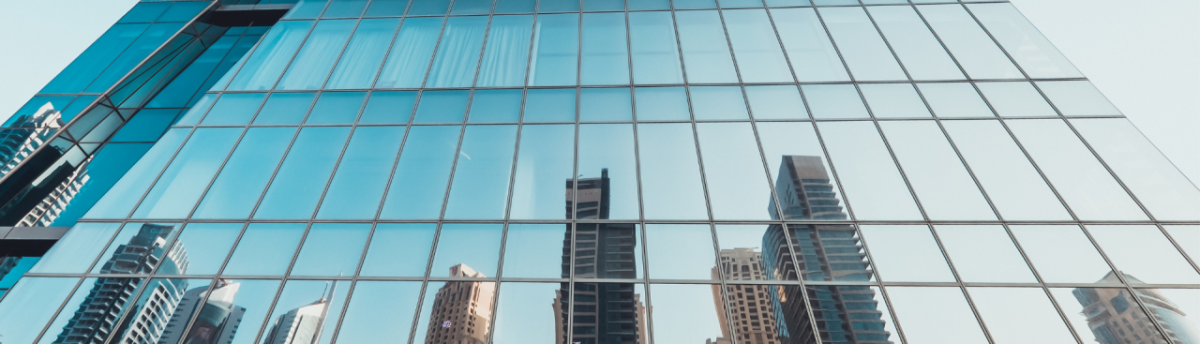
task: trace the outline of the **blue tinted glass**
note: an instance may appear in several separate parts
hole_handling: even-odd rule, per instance
[[[227,88],[233,90],[264,90],[273,87],[279,77],[314,23],[310,21],[284,21],[276,24],[262,39],[252,54],[247,56],[239,71]]]
[[[476,84],[482,87],[509,86],[524,86],[526,66],[528,62],[529,51],[528,47],[530,42],[532,32],[533,16],[524,16],[494,16],[492,20],[487,38],[487,45],[483,53]]]
[[[235,46],[240,37],[226,35],[216,41],[172,81],[156,96],[147,103],[146,107],[188,107],[187,103],[196,96],[197,91],[211,87],[212,84],[204,85],[207,81],[215,82],[214,78],[221,76],[219,75],[213,76],[215,69],[218,74],[224,74],[228,69],[219,69],[226,57]],[[242,52],[236,52],[240,56]]]
[[[299,329],[288,330],[285,319],[299,319],[302,324],[309,325],[318,329],[326,329],[335,328],[341,317],[340,310],[344,308],[351,281],[301,280],[289,280],[281,291],[270,315],[271,327],[263,331],[261,337],[264,342],[276,342],[301,337],[308,341],[311,335],[311,343],[329,343],[332,339],[334,331],[313,330],[313,332],[306,333]],[[306,311],[320,315],[305,315]]]
[[[217,98],[218,94],[205,94],[199,98],[197,102],[183,115],[180,118],[175,124],[180,126],[189,125],[195,125],[204,115],[209,108]]]
[[[390,219],[435,219],[439,217],[442,207],[441,200],[444,196],[457,149],[462,126],[418,126],[411,129],[406,140],[383,206],[381,218]]]
[[[579,14],[538,15],[535,27],[534,57],[530,63],[529,85],[542,86],[575,85],[578,61],[579,37]]]
[[[75,226],[66,233],[39,261],[29,272],[34,273],[81,273],[86,271],[95,260],[98,255],[121,226],[116,223],[83,223]]]
[[[178,153],[173,161],[163,172],[154,186],[146,195],[140,207],[134,212],[133,217],[146,218],[183,218],[188,215],[226,157],[243,130],[239,128],[215,128],[211,129],[198,129]]]
[[[682,83],[683,79],[682,75],[680,57],[671,12],[634,12],[629,14],[630,38],[633,66],[634,82],[638,84],[667,84]],[[632,1],[630,6],[636,3],[644,3],[644,1]]]
[[[737,82],[738,78],[735,70],[719,15],[714,11],[686,11],[676,13],[679,38],[681,44],[689,82],[696,83],[722,83]]]
[[[527,125],[522,127],[520,145],[514,180],[512,202],[510,217],[516,219],[564,219],[563,204],[564,185],[572,180],[575,136],[575,129],[573,125]]]
[[[703,86],[689,88],[696,120],[733,119],[748,119],[745,102],[739,86]]]
[[[515,142],[516,130],[515,126],[469,126],[465,132],[455,170],[453,184],[447,202],[445,217],[461,219],[499,219],[503,217],[507,199]]]
[[[301,238],[305,231],[305,223],[280,224],[251,223],[245,230],[238,243],[223,272],[224,275],[283,275],[288,269]]]
[[[666,279],[713,279],[717,277],[712,272],[712,262],[716,261],[713,249],[713,241],[711,228],[707,225],[670,225],[656,224],[647,226],[646,235],[648,274],[651,278]]]
[[[538,11],[540,13],[555,12],[576,12],[580,10],[579,3],[581,1],[575,0],[539,0]]]
[[[210,5],[210,3],[206,1],[196,1],[192,2],[175,2],[173,6],[163,13],[157,20],[159,22],[182,21],[188,21],[194,18]]]
[[[413,121],[416,123],[458,123],[462,122],[465,115],[468,102],[469,91],[429,91],[423,92]]]
[[[196,218],[245,218],[249,215],[296,131],[294,128],[253,128],[248,130],[238,147],[231,156],[192,216]]]
[[[708,214],[699,169],[695,139],[690,124],[638,124],[639,153],[644,210],[646,219],[708,219]]]
[[[64,121],[68,121],[72,119],[98,98],[97,96],[79,96],[67,107],[62,110],[62,116]]]
[[[366,92],[327,92],[321,94],[305,122],[309,124],[348,124],[354,122],[363,103]]]
[[[844,195],[856,218],[863,220],[920,220],[922,216],[893,160],[880,136],[876,127],[869,121],[842,121],[818,123],[819,132],[826,146],[831,161],[844,189]]]
[[[758,149],[753,130],[748,123],[700,123],[697,127],[703,161],[706,185],[714,219],[759,219],[764,220],[778,217],[766,210],[763,204],[771,204],[772,197],[761,157],[756,153]]]
[[[589,13],[582,16],[582,48],[580,84],[587,85],[629,84],[629,67],[628,44],[626,40],[626,28],[625,15],[621,13]],[[623,4],[617,1],[618,9],[623,9]]]
[[[423,1],[413,1],[407,15],[441,15],[446,14],[451,0],[427,0]]]
[[[722,0],[720,2],[722,8],[728,8],[751,7],[763,7],[762,0]]]
[[[403,15],[409,4],[409,0],[372,0],[365,14],[366,17],[383,16],[399,16]]]
[[[914,9],[907,6],[876,6],[868,8],[870,14],[888,41],[907,71],[917,80],[932,80],[963,79],[963,74]]]
[[[492,0],[456,0],[454,3],[451,13],[456,15],[461,14],[486,14],[490,12],[492,7]]]
[[[766,4],[773,7],[776,6],[806,6],[812,4],[807,0],[765,0]]]
[[[317,18],[323,11],[329,0],[296,0],[294,6],[284,17],[284,19],[310,19]]]
[[[447,224],[442,226],[439,234],[438,243],[431,269],[431,276],[453,276],[458,277],[495,278],[498,264],[501,237],[503,233],[502,225],[496,224]],[[479,276],[465,275],[465,269],[453,269],[461,264],[483,275]]]
[[[171,6],[171,3],[138,3],[116,22],[119,23],[135,23],[152,22],[156,19]]]
[[[104,146],[87,165],[88,180],[53,222],[51,226],[73,226],[78,219],[82,216],[120,179],[132,168],[153,145],[145,143],[111,143]]]
[[[517,122],[519,119],[522,100],[522,90],[478,90],[474,92],[470,113],[468,120],[470,122]]]
[[[84,90],[90,93],[97,93],[106,91],[158,48],[178,31],[185,23],[161,23],[152,25],[119,56],[115,59],[95,81]]]
[[[745,90],[754,119],[807,119],[807,112],[797,87],[790,86],[746,86]]]
[[[508,226],[508,232],[505,239],[504,268],[503,273],[505,278],[564,278],[569,276],[563,273],[562,262],[563,258],[564,234],[571,235],[567,231],[571,225],[555,224],[513,224]]]
[[[861,7],[846,7],[844,8],[823,8],[819,11],[847,65],[857,80],[906,80],[907,78],[869,18]]]
[[[405,92],[372,92],[366,106],[359,120],[360,123],[407,123],[416,101],[417,92],[407,91]]]
[[[79,280],[75,278],[24,278],[17,283],[0,305],[0,334],[8,341],[14,341],[22,343],[34,343],[43,326],[54,317],[54,314],[75,287]],[[51,334],[59,329],[50,329]],[[88,279],[83,282],[95,281]]]
[[[866,118],[870,117],[854,85],[803,85],[802,88],[814,118],[820,119],[831,118]]]
[[[972,85],[973,84],[965,83],[926,83],[918,84],[921,93],[937,117],[945,118],[954,117],[996,117]]]
[[[436,224],[378,224],[375,229],[360,272],[361,276],[424,276],[428,262],[436,229]]]
[[[690,120],[691,116],[689,110],[686,90],[682,87],[639,87],[635,88],[637,115],[639,121],[672,120]]]
[[[18,122],[26,119],[38,112],[40,108],[48,104],[55,109],[63,109],[67,107],[76,96],[34,96],[24,105],[20,108],[10,117],[5,121],[4,126],[7,127],[17,125]]]
[[[799,81],[849,81],[848,74],[837,51],[833,46],[819,18],[813,9],[807,8],[800,9],[780,9],[772,10],[772,14],[787,55],[791,59],[794,70]]]
[[[626,124],[591,124],[579,126],[579,137],[577,177],[580,181],[577,214],[576,218],[638,219],[639,215],[638,188],[636,173],[637,169],[635,156],[633,126]],[[589,215],[586,202],[596,202],[594,198],[590,200],[586,197],[595,197],[595,179],[608,177],[608,213],[606,218],[601,214]],[[591,212],[598,211],[592,207]]]
[[[573,122],[575,118],[576,101],[575,97],[576,90],[572,88],[568,89],[534,89],[528,90],[523,120],[526,122]]]
[[[581,90],[580,109],[580,121],[632,121],[632,108],[630,96],[630,90],[627,88],[586,88]]]
[[[110,139],[115,142],[153,142],[157,140],[174,120],[181,110],[164,110],[149,109],[140,111]]]
[[[374,83],[376,75],[382,65],[383,59],[400,23],[400,19],[370,19],[361,21],[325,87],[329,89],[368,88]]]
[[[341,127],[310,127],[302,130],[267,191],[254,217],[259,218],[310,218],[315,208],[349,132],[349,128]]]
[[[536,4],[536,0],[496,0],[494,13],[498,14],[507,13],[533,13]]]
[[[911,84],[904,84],[860,84],[859,87],[872,111],[873,115],[878,118],[897,118],[932,117],[921,98]]]
[[[319,89],[324,83],[339,54],[343,49],[357,22],[356,20],[323,20],[318,22],[293,60],[276,88],[281,89]]]
[[[673,0],[674,7],[678,9],[686,9],[709,8],[716,8],[715,0]]]
[[[369,0],[332,0],[323,14],[321,18],[356,18],[361,15]]]
[[[377,81],[375,87],[384,88],[419,87],[423,83],[430,59],[434,52],[442,26],[443,18],[411,18],[404,21]]]
[[[89,218],[125,218],[140,199],[127,195],[140,195],[148,188],[162,169],[169,161],[188,134],[189,130],[185,129],[175,129],[169,131],[120,179],[96,204],[85,216]]]
[[[318,212],[317,218],[328,219],[369,219],[374,218],[392,169],[392,163],[396,158],[404,132],[404,127],[359,127],[354,133]]]
[[[45,86],[39,93],[76,93],[80,92],[132,43],[144,31],[150,26],[146,24],[116,24],[102,35],[77,58]]]
[[[346,309],[345,319],[337,332],[337,341],[344,343],[382,343],[401,338],[408,339],[411,326],[395,326],[399,324],[412,324],[422,284],[422,282],[363,281],[355,284],[353,295]]]
[[[452,17],[446,22],[437,54],[434,59],[426,82],[426,87],[468,87],[473,84],[475,73],[479,60],[479,52],[482,48],[485,32],[488,22],[488,18],[483,16],[471,16],[469,17]]]
[[[290,275],[351,276],[356,272],[370,229],[370,224],[327,224],[322,223],[311,226]]]
[[[243,223],[193,223],[187,225],[179,235],[175,244],[187,252],[187,268],[178,274],[205,275],[216,274],[224,263],[234,243],[243,229]],[[164,274],[160,268],[159,274]]]
[[[661,10],[670,9],[670,0],[641,0],[639,1],[630,1],[627,5],[629,10]]]
[[[275,93],[270,96],[261,110],[254,120],[254,124],[298,124],[304,119],[315,97],[315,93]]]
[[[723,12],[724,18],[743,82],[751,83],[756,82],[793,82],[788,64],[778,41],[775,36],[771,22],[765,10],[737,10]],[[737,7],[763,7],[760,0],[727,0],[722,2],[722,7],[736,7],[728,2],[736,2]]]
[[[623,11],[625,8],[625,0],[583,0],[583,11]]]

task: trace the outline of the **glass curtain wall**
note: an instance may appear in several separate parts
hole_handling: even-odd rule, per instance
[[[1002,1],[804,0],[411,0],[300,1],[165,131],[78,223],[0,302],[0,333],[5,342],[72,343],[87,337],[112,342],[209,343],[738,343],[1197,343],[1200,308],[1200,193],[1011,4]]]

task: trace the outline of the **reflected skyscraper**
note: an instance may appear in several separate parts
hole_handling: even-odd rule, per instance
[[[208,287],[203,287],[192,289],[185,293],[169,320],[167,328],[157,344],[171,344],[180,343],[182,338],[184,344],[226,344],[231,343],[247,308],[233,304],[241,283],[232,283],[226,280],[219,280],[210,292]],[[195,313],[196,320],[185,336],[183,332]],[[196,315],[197,307],[202,307]]]
[[[47,103],[31,114],[12,119],[9,127],[0,130],[0,177],[7,175],[32,155],[34,151],[46,144],[50,138],[66,124],[60,111],[56,110],[51,103]],[[76,168],[68,165],[66,169],[60,168],[51,175],[27,187],[42,189],[46,196],[30,208],[17,209],[19,205],[14,202],[0,207],[0,216],[17,221],[16,226],[49,226],[66,207],[90,179],[87,168]],[[55,146],[60,156],[69,153]],[[73,161],[74,166],[79,166],[81,161]]]
[[[844,220],[849,219],[836,196],[835,190],[824,164],[823,158],[816,156],[796,156],[784,155],[782,160],[775,188],[777,194],[784,209],[784,216],[788,219]],[[774,202],[769,202],[768,210],[773,217],[777,213]]]
[[[486,344],[491,330],[492,308],[495,289],[495,282],[451,281],[446,283],[437,292],[433,303],[425,341],[426,344]],[[450,277],[471,278],[486,278],[483,274],[474,270],[465,264],[458,264],[450,268]]]
[[[777,327],[776,308],[781,306],[781,302],[769,295],[779,295],[771,290],[780,287],[761,285],[727,285],[728,318],[721,317],[722,338],[718,338],[715,343],[729,342],[730,321],[736,329],[739,344],[777,344],[782,342],[778,336],[780,332]],[[752,248],[721,249],[719,256],[720,266],[713,269],[714,279],[719,272],[728,281],[766,281],[768,272],[762,263],[763,254]],[[721,299],[720,285],[713,285],[714,299],[720,314],[726,314],[726,305]]]
[[[264,337],[262,344],[309,344],[314,343],[320,338],[324,323],[329,311],[329,301],[337,287],[335,282],[327,297],[326,294],[313,303],[290,310],[276,319]]]
[[[1153,322],[1142,312],[1138,309],[1137,301],[1133,299],[1125,288],[1075,288],[1072,293],[1083,308],[1081,312],[1086,316],[1088,325],[1097,342],[1104,344],[1144,343],[1149,344],[1161,343]],[[1200,331],[1186,318],[1186,314],[1175,304],[1154,289],[1137,289],[1138,295],[1151,313],[1147,316],[1154,317],[1163,328],[1165,337],[1176,343],[1200,343]],[[1097,283],[1119,283],[1116,273],[1110,272]],[[1131,283],[1145,283],[1130,275],[1122,273],[1123,277]]]

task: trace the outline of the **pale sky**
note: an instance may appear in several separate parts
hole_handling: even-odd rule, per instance
[[[1200,181],[1200,34],[1200,2],[1193,0],[1156,0],[1152,2],[1132,4],[1126,0],[1011,0],[1015,5],[1194,182]],[[5,118],[12,113],[53,77],[134,4],[133,0],[0,0],[0,96],[0,117]]]

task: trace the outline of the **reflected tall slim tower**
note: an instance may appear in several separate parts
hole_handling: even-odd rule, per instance
[[[247,308],[233,304],[241,283],[232,283],[226,280],[219,280],[217,284],[213,286],[211,293],[208,286],[192,289],[185,293],[170,320],[158,344],[176,344],[183,340],[182,344],[226,344],[231,343]],[[185,336],[183,332],[195,313],[197,307],[201,307],[199,314],[195,315],[196,320]]]
[[[781,306],[779,300],[771,297],[779,293],[771,291],[780,287],[760,285],[728,285],[727,290],[728,310],[729,318],[720,317],[722,338],[717,339],[716,344],[731,338],[730,323],[739,328],[736,333],[739,344],[777,344],[782,343],[777,326],[776,308]],[[714,279],[721,272],[726,281],[766,281],[768,272],[763,267],[763,254],[753,248],[721,249],[719,256],[720,265],[713,269]],[[718,309],[718,314],[726,314],[725,302],[721,302],[720,285],[713,285],[714,299]]]
[[[337,283],[331,288],[328,295],[323,295],[315,302],[290,310],[277,318],[264,337],[263,344],[309,344],[314,343],[320,338],[328,311],[329,303]]]
[[[424,344],[486,344],[491,330],[492,308],[495,289],[495,282],[449,281],[438,290],[433,303]],[[450,268],[450,277],[473,278],[486,278],[483,274],[474,270],[465,264],[458,264]]]

